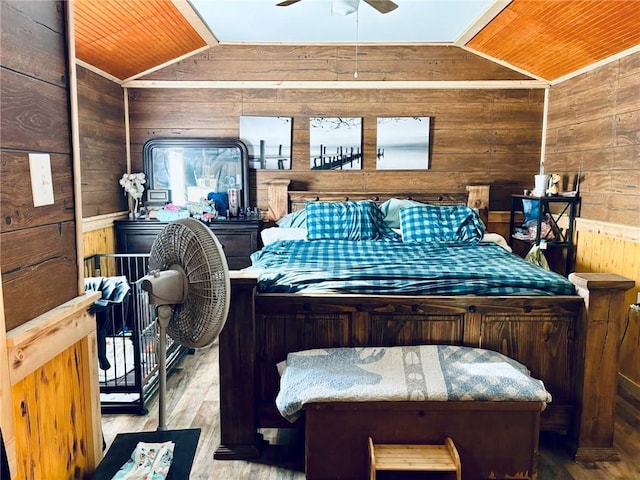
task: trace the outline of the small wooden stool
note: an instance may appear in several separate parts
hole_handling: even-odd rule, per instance
[[[461,480],[461,466],[458,452],[451,438],[447,437],[444,445],[409,445],[387,444],[374,445],[373,441],[370,436],[368,439],[370,480],[376,480],[376,471],[411,471],[456,472],[456,479]]]

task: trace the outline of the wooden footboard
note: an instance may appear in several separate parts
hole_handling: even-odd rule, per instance
[[[574,296],[440,297],[378,296],[310,294],[256,294],[256,277],[248,272],[232,272],[232,306],[227,322],[220,336],[220,413],[221,443],[214,454],[216,459],[244,459],[257,457],[262,449],[258,428],[292,427],[277,411],[274,402],[280,384],[276,366],[289,352],[323,347],[409,345],[434,343],[473,346],[496,350],[525,364],[536,378],[542,379],[554,398],[541,417],[541,429],[564,431],[576,443],[576,458],[582,460],[614,460],[619,457],[613,446],[613,427],[620,326],[623,316],[623,295],[635,282],[616,275],[600,274],[574,274],[570,277],[581,295]]]

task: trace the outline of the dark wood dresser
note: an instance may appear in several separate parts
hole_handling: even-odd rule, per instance
[[[228,220],[217,220],[208,225],[222,245],[227,258],[229,269],[237,270],[251,265],[250,254],[259,249],[259,232],[260,224],[259,220],[233,219]],[[167,223],[154,220],[119,220],[114,222],[118,253],[149,253],[155,238]]]

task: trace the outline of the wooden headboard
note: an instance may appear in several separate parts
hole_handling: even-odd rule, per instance
[[[305,207],[307,201],[351,201],[370,200],[381,203],[391,198],[410,199],[424,203],[443,205],[465,205],[478,209],[480,216],[484,223],[488,225],[488,213],[490,185],[469,185],[464,192],[445,193],[432,191],[406,192],[391,191],[367,192],[295,191],[289,191],[290,179],[276,179],[268,182],[268,221],[275,221],[287,214]]]

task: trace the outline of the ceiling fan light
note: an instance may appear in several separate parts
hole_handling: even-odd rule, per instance
[[[356,12],[358,8],[359,0],[332,0],[332,13],[343,15],[348,15]]]

